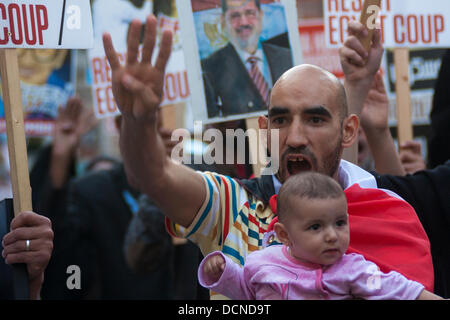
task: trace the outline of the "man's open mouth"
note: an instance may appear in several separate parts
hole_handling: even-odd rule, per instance
[[[289,175],[293,175],[297,174],[301,172],[310,171],[312,168],[312,164],[311,166],[310,160],[301,155],[289,155],[287,158],[287,169],[289,173]]]

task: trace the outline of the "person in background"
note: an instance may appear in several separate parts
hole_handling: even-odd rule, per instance
[[[379,174],[391,174],[401,176],[407,174],[412,174],[418,171],[426,169],[425,162],[422,156],[420,143],[414,140],[405,142],[401,147],[398,155],[396,149],[388,124],[389,101],[387,95],[381,72],[378,72],[375,77],[371,88],[364,102],[360,117],[361,121],[361,126],[359,130],[358,145],[358,165],[368,171],[375,171]]]
[[[443,164],[450,159],[450,132],[449,128],[450,118],[450,94],[449,90],[450,76],[450,49],[448,49],[442,57],[442,62],[438,77],[435,86],[431,112],[430,116],[431,124],[431,131],[428,140],[428,167],[433,168]]]

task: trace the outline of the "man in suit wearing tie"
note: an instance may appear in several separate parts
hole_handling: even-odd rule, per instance
[[[260,36],[262,29],[263,14],[259,0],[222,0],[222,12],[221,23],[229,39],[229,43],[206,58],[202,60],[202,67],[209,118],[243,114],[266,110],[267,109],[270,90],[273,84],[285,71],[292,67],[292,58],[290,49],[265,42],[260,42]]]

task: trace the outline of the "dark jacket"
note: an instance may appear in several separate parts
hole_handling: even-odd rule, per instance
[[[160,258],[161,263],[150,273],[141,275],[134,272],[127,264],[122,249],[126,232],[133,213],[130,206],[125,200],[124,191],[137,200],[138,194],[128,184],[123,166],[121,165],[113,169],[95,172],[82,177],[71,182],[69,190],[67,213],[63,226],[64,237],[59,239],[64,242],[65,248],[61,248],[60,253],[65,264],[74,264],[79,265],[85,276],[81,292],[86,297],[98,299],[172,299],[173,286],[172,251],[169,246],[161,253]],[[160,227],[164,231],[163,215],[159,211],[160,217],[159,221]]]
[[[438,78],[435,85],[435,93],[434,93],[432,109],[430,116],[431,120],[431,130],[428,143],[428,166],[432,168],[445,163],[450,157],[450,74],[450,50],[447,50],[442,59],[441,67]]]
[[[434,292],[439,295],[445,298],[450,298],[450,160],[444,164],[431,170],[427,170],[418,172],[413,175],[408,175],[404,177],[384,175],[386,176],[376,176],[378,187],[391,190],[398,194],[414,208],[426,232],[430,242],[435,278]]]

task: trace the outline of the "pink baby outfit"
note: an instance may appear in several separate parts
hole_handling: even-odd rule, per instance
[[[358,254],[346,254],[337,262],[330,266],[325,266],[301,262],[290,255],[286,246],[274,245],[261,250],[256,251],[248,255],[243,268],[218,251],[210,253],[202,262],[199,267],[198,274],[200,284],[205,287],[235,300],[308,300],[331,299],[336,300],[357,298],[379,300],[413,300],[417,298],[425,287],[417,282],[409,280],[397,272],[381,273],[375,264],[365,260],[363,256]],[[226,267],[221,277],[217,282],[208,285],[209,281],[203,271],[203,266],[207,258],[213,255],[220,255],[226,260]]]

